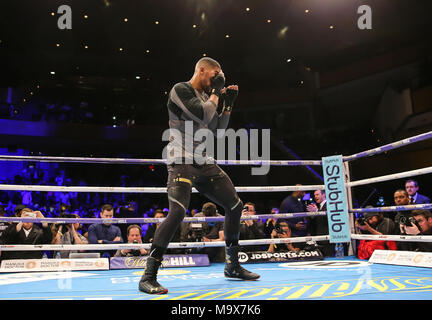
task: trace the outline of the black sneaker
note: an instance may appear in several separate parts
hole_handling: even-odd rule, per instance
[[[248,281],[253,280],[257,280],[261,276],[257,274],[249,271],[245,269],[241,266],[239,265],[235,266],[227,264],[225,267],[224,272],[225,277],[229,278],[245,280]]]
[[[231,246],[226,248],[226,265],[224,271],[225,277],[229,278],[245,280],[257,280],[261,276],[257,274],[249,271],[245,269],[239,264],[238,259],[239,246]]]
[[[157,274],[158,270],[161,265],[161,261],[158,260],[152,257],[148,257],[144,274],[141,279],[139,283],[139,290],[146,293],[151,294],[165,294],[169,291],[157,282]]]
[[[169,291],[157,282],[156,278],[149,278],[147,279],[141,279],[139,283],[139,290],[146,293],[151,294],[165,294]]]

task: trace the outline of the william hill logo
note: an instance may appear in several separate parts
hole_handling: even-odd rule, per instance
[[[162,260],[162,265],[165,267],[176,266],[195,266],[196,264],[192,257],[190,256],[177,256],[175,257],[165,257],[163,261]],[[126,267],[131,268],[145,268],[146,264],[147,257],[141,257],[138,256],[134,257],[129,257],[124,260],[124,263]]]

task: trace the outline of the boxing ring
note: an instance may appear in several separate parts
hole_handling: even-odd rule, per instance
[[[356,240],[382,240],[432,242],[432,236],[364,235],[356,234],[354,228],[354,214],[369,212],[404,211],[418,209],[432,209],[432,204],[381,207],[375,208],[353,208],[352,197],[352,187],[432,173],[432,167],[419,169],[355,181],[350,180],[350,162],[361,158],[368,157],[432,138],[432,131],[349,156],[343,156],[344,178],[351,234],[348,256],[324,258],[318,261],[256,263],[245,266],[251,271],[262,275],[258,281],[235,281],[225,279],[223,273],[224,263],[214,263],[205,267],[190,267],[162,268],[159,273],[158,281],[169,289],[168,294],[158,296],[148,295],[138,291],[138,283],[144,269],[107,270],[0,273],[0,300],[222,300],[226,301],[247,300],[394,300],[429,300],[432,295],[432,273],[430,268],[373,263],[355,258]],[[129,193],[166,193],[166,187],[87,187],[32,185],[9,185],[1,184],[0,191],[104,192]],[[143,159],[19,156],[0,155],[0,161],[25,161],[121,164],[143,164],[164,165],[166,161],[158,159]],[[138,244],[125,243],[121,244],[57,245],[0,245],[0,251],[96,250],[151,248],[149,243]],[[110,219],[92,218],[56,218],[0,217],[0,221],[13,222],[83,223],[88,224],[98,223],[133,224],[162,222],[164,218],[114,218]],[[288,186],[236,187],[237,192],[276,192],[325,190],[326,185],[305,185],[301,186]],[[239,240],[239,246],[290,243],[330,240],[330,235],[273,239]],[[292,161],[236,161],[216,161],[220,165],[259,165],[263,163],[274,166],[322,166],[322,160]],[[300,212],[296,213],[262,214],[251,216],[242,216],[241,220],[305,217],[327,215],[327,212]],[[226,246],[224,241],[216,242],[184,242],[170,243],[169,248],[197,248]],[[183,222],[223,221],[224,217],[186,217]]]

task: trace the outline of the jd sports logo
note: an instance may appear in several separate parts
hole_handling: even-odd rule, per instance
[[[317,261],[297,262],[285,263],[278,265],[282,267],[305,268],[339,268],[360,267],[369,266],[370,264],[368,262],[364,261],[349,261],[337,260],[334,260],[330,261]]]

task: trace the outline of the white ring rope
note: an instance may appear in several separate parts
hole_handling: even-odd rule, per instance
[[[118,164],[162,165],[167,163],[167,159],[148,159],[114,158],[103,158],[81,157],[64,157],[42,156],[20,156],[0,155],[0,161],[26,161],[49,162],[58,162],[81,163]],[[322,166],[322,160],[216,160],[215,162],[219,165],[253,165],[259,166],[263,165],[278,166]]]
[[[18,217],[0,217],[0,222],[6,222],[15,223],[24,222],[43,223],[41,222],[50,223],[72,224],[77,223],[85,224],[104,223],[123,224],[146,223],[160,223],[167,218],[113,218],[109,219],[99,218],[42,218]],[[241,216],[241,220],[260,220],[272,218],[275,219],[287,219],[300,217],[317,216],[327,215],[326,211],[319,211],[317,212],[285,213],[252,215],[245,215]],[[214,217],[186,217],[181,221],[185,223],[198,222],[209,222],[224,221],[225,217],[223,216],[216,216]]]
[[[36,185],[18,185],[0,184],[0,191],[31,191],[54,192],[90,192],[113,193],[167,193],[167,187],[89,187],[67,186],[58,186]],[[235,187],[237,192],[276,192],[299,191],[324,190],[326,186],[322,185],[307,185],[303,186],[263,186],[241,187]],[[199,193],[199,191],[192,187],[192,193]]]
[[[363,240],[376,240],[391,241],[412,242],[432,242],[432,235],[413,235],[415,236],[409,235],[381,235],[359,234],[352,234],[351,237],[352,239]]]
[[[425,167],[427,168],[418,169],[399,173],[381,176],[377,177],[354,181],[346,183],[348,187],[353,187],[363,185],[392,180],[410,177],[420,175],[431,173],[432,173],[432,167]]]
[[[54,251],[63,250],[104,250],[127,249],[150,249],[151,243],[134,244],[132,243],[120,243],[116,244],[98,244],[76,245],[51,245],[47,244],[47,245],[0,245],[0,251],[45,251],[56,250]],[[300,237],[289,238],[244,240],[239,240],[239,246],[257,245],[264,244],[262,245],[273,244],[284,244],[313,241],[322,241],[329,240],[329,235],[324,235],[322,236]],[[226,245],[224,241],[215,241],[213,242],[173,242],[168,245],[168,248],[192,248],[215,247],[222,247]]]
[[[418,142],[432,138],[432,131],[430,131],[425,133],[398,141],[372,149],[355,154],[348,156],[344,156],[343,159],[345,161],[350,161],[365,157],[367,157],[385,152]]]

